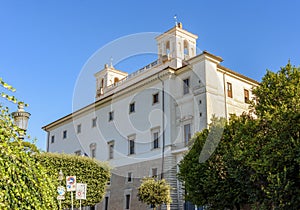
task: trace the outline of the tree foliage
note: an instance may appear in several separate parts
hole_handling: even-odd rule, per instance
[[[151,206],[156,207],[163,204],[169,204],[172,202],[170,194],[170,186],[164,179],[160,180],[156,180],[153,178],[144,178],[139,188],[138,189],[138,196],[139,200],[146,204]]]
[[[82,206],[93,206],[98,203],[102,200],[105,194],[106,185],[110,178],[110,170],[107,164],[88,157],[78,156],[74,155],[51,153],[43,153],[35,155],[35,156],[38,161],[47,169],[49,175],[54,182],[55,186],[60,186],[58,185],[66,186],[66,176],[76,176],[76,183],[87,183],[87,191],[86,200],[82,200]],[[71,206],[71,202],[70,198],[71,194],[68,192],[65,196],[65,200],[62,201],[62,205],[65,209]],[[61,169],[65,177],[61,184],[59,183],[58,174]],[[79,200],[77,203],[74,196],[74,206],[79,207]]]
[[[254,208],[261,209],[300,209],[300,203],[300,133],[300,70],[289,63],[276,73],[268,71],[264,77],[260,86],[253,91],[258,99],[258,103],[253,105],[256,116],[254,119],[250,114],[245,114],[239,117],[233,116],[225,126],[221,140],[218,146],[207,161],[199,163],[199,155],[203,149],[208,136],[215,124],[209,130],[205,130],[197,134],[193,139],[194,143],[180,164],[179,179],[183,181],[187,194],[186,199],[200,206],[207,205],[213,209],[235,208],[239,209],[246,205],[250,205]]]
[[[24,141],[20,140],[18,134],[20,133],[20,129],[14,125],[12,118],[7,107],[0,104],[0,168],[0,209],[53,209],[57,208],[56,202],[54,198],[56,194],[55,187],[51,181],[50,177],[47,175],[46,171],[32,155],[28,152],[24,145]],[[17,103],[22,103],[13,96],[10,96],[9,93],[2,92],[1,95],[10,102]],[[0,84],[5,92],[14,91],[16,90],[14,88],[6,83],[0,78]]]

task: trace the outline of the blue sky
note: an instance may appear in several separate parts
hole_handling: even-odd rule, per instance
[[[197,47],[202,50],[206,50],[223,58],[222,65],[259,81],[265,73],[266,69],[276,71],[290,59],[293,65],[299,66],[300,44],[300,21],[299,14],[300,2],[296,0],[278,1],[265,0],[241,1],[235,0],[197,1],[157,0],[147,1],[135,0],[121,1],[71,0],[35,1],[31,0],[23,1],[8,1],[0,0],[0,76],[7,82],[13,85],[17,90],[16,96],[30,105],[26,110],[32,114],[30,119],[28,131],[32,138],[37,137],[37,147],[46,150],[46,134],[41,127],[72,112],[72,100],[77,79],[85,63],[97,50],[118,38],[132,34],[144,32],[163,32],[174,26],[174,14],[178,15],[178,21],[182,22],[185,29],[199,36]],[[131,72],[141,67],[148,62],[149,58],[142,59],[139,55],[138,58],[128,59],[117,66],[122,70]],[[95,83],[88,84],[91,91],[95,91]],[[93,97],[91,97],[85,104],[93,103]],[[93,71],[95,72],[102,68],[103,64]],[[17,108],[10,105],[12,111]]]

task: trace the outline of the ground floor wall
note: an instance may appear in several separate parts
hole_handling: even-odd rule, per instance
[[[170,206],[162,205],[160,209],[163,210],[179,210],[183,209],[184,202],[183,201],[183,196],[181,184],[178,182],[176,174],[177,174],[177,163],[176,156],[169,154],[164,159],[164,174],[161,173],[162,169],[162,158],[157,159],[153,160],[148,160],[142,161],[138,163],[114,168],[112,171],[112,174],[110,183],[107,187],[106,195],[102,202],[96,206],[96,210],[123,210],[127,209],[132,210],[148,210],[152,209],[149,205],[145,205],[138,199],[137,194],[137,190],[141,183],[141,178],[146,177],[157,176],[157,178],[161,178],[162,175],[170,185],[172,189],[171,194],[172,202]]]

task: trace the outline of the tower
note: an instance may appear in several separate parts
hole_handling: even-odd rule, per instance
[[[104,94],[106,89],[113,86],[123,79],[129,74],[116,69],[111,65],[105,64],[103,69],[100,71],[94,74],[94,75],[96,79],[96,99],[99,99],[101,95],[103,95]]]
[[[191,33],[187,31],[182,28],[182,23],[176,23],[175,27],[174,27],[162,34],[157,37],[156,38],[158,49],[158,57],[159,63],[163,63],[170,62],[170,66],[176,68],[178,68],[182,66],[182,62],[183,60],[187,60],[192,57],[196,56],[196,41],[198,37],[198,36]]]

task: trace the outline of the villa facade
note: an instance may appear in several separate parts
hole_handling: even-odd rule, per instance
[[[156,37],[158,52],[157,60],[131,74],[116,69],[111,65],[105,64],[102,70],[94,74],[96,83],[95,102],[43,127],[48,134],[47,143],[47,152],[55,152],[74,153],[79,155],[86,154],[101,161],[108,161],[113,168],[111,180],[108,184],[106,196],[96,209],[107,210],[116,210],[127,209],[134,210],[151,209],[137,199],[137,190],[141,178],[149,176],[163,177],[172,185],[171,197],[173,201],[169,209],[184,209],[184,191],[181,184],[176,178],[177,166],[184,154],[188,149],[187,145],[192,135],[196,132],[207,128],[213,115],[229,119],[230,114],[241,114],[249,109],[249,102],[252,98],[252,88],[258,85],[256,81],[229,69],[221,65],[222,58],[205,51],[196,54],[197,36],[182,28],[182,24],[178,23],[175,27]]]

